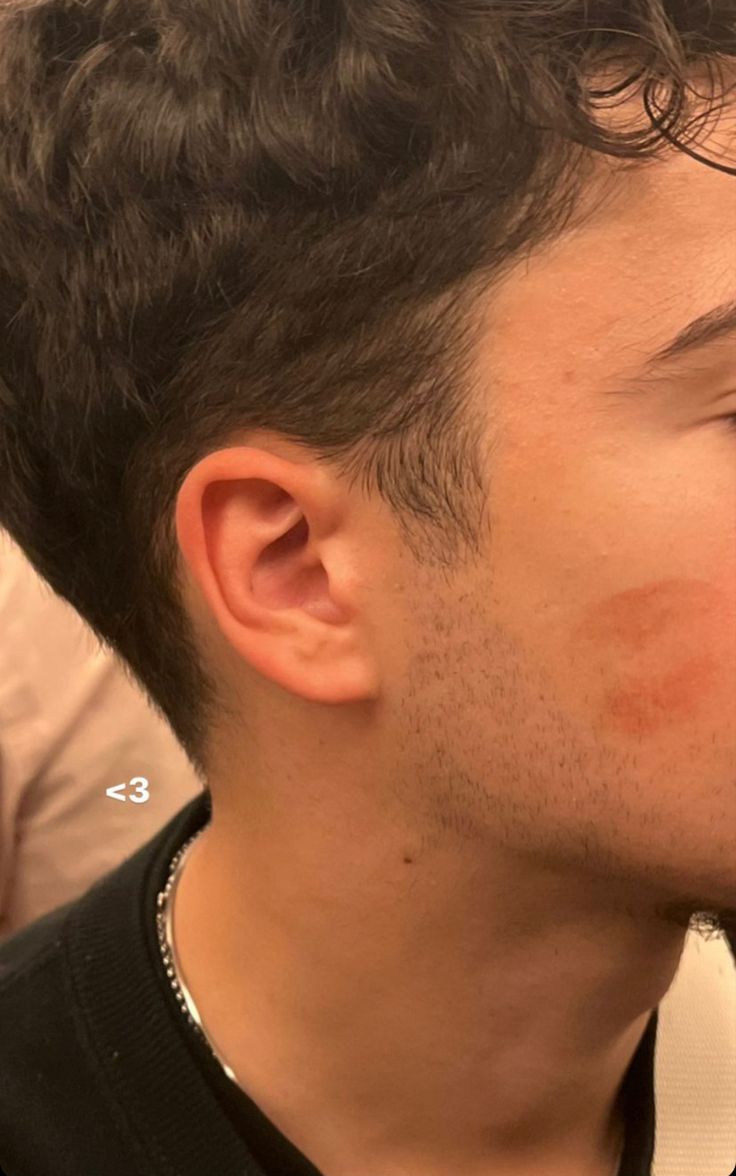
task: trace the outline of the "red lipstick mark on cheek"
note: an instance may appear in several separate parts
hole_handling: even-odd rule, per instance
[[[621,684],[608,690],[605,696],[601,716],[604,725],[622,734],[645,736],[652,735],[668,725],[681,726],[687,719],[696,717],[704,694],[716,668],[714,658],[702,657],[692,659],[676,669],[644,681],[633,675],[623,678]]]
[[[626,736],[652,736],[667,728],[678,727],[702,714],[704,704],[719,705],[713,696],[723,669],[724,653],[719,651],[718,637],[729,614],[725,595],[705,582],[689,580],[665,580],[621,592],[587,609],[573,636],[577,661],[582,656],[588,669],[600,673],[602,692],[595,727]]]

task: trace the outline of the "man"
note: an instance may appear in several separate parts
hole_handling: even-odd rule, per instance
[[[42,574],[128,661],[208,780],[208,793],[84,898],[15,937],[0,953],[0,1165],[8,1176],[236,1176],[711,1176],[736,1162],[732,1090],[734,963],[723,933],[736,909],[736,316],[736,124],[733,115],[736,26],[731,3],[503,3],[206,1],[186,4],[33,2],[2,11],[1,48],[1,518]],[[676,985],[685,1042],[699,1015],[712,1014],[713,1067],[698,1070],[709,1090],[683,1143],[656,1062]]]

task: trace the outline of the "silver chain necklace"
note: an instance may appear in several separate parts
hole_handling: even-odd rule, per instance
[[[192,996],[184,982],[174,943],[172,917],[174,893],[182,872],[183,864],[191,847],[203,830],[198,830],[177,852],[171,862],[167,881],[162,891],[158,892],[156,921],[158,940],[165,969],[178,1003],[189,1023],[205,1043],[216,1060],[232,1082],[239,1086],[233,1070],[218,1053],[205,1031],[201,1017]]]
[[[189,1023],[202,1039],[227,1076],[235,1085],[240,1086],[233,1070],[218,1053],[205,1031],[201,1017],[192,996],[184,982],[174,943],[172,914],[174,893],[188,852],[203,830],[199,830],[177,851],[170,864],[167,882],[157,897],[157,912],[156,916],[158,940],[165,969],[179,1005]],[[615,1165],[610,1176],[619,1176],[625,1145],[625,1137]]]

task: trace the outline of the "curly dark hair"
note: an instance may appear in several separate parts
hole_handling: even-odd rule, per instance
[[[193,464],[243,430],[273,430],[385,498],[414,557],[448,567],[474,548],[488,490],[470,406],[470,375],[478,325],[472,309],[522,252],[560,233],[571,223],[592,162],[602,153],[639,166],[675,143],[688,150],[696,129],[722,107],[724,66],[736,55],[736,16],[730,0],[131,0],[0,0],[0,519],[43,578],[77,610],[148,694],[205,780],[213,707],[226,707],[182,599],[181,561],[173,519],[178,490]],[[596,111],[635,94],[648,115],[636,128],[605,129]],[[606,90],[591,86],[603,66],[618,79]]]

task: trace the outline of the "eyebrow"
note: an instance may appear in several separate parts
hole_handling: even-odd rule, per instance
[[[673,358],[678,357],[736,333],[736,300],[721,304],[695,319],[686,326],[669,342],[646,360],[643,370],[644,375],[655,371],[669,363]]]
[[[631,366],[615,374],[606,388],[607,394],[624,398],[645,394],[660,386],[670,387],[673,379],[672,360],[706,347],[715,342],[736,334],[736,299],[713,308],[687,324],[675,337],[646,359],[643,364],[632,374]]]

